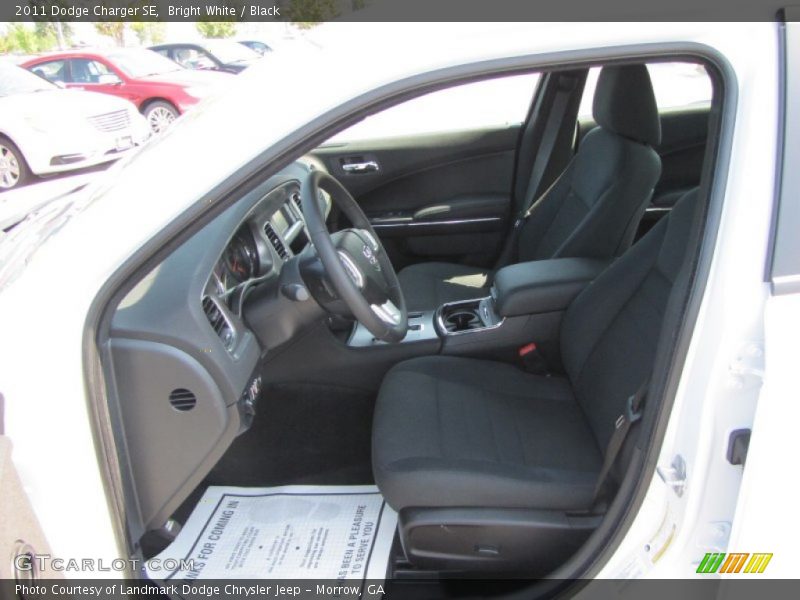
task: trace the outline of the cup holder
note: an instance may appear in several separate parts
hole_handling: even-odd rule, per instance
[[[434,322],[438,335],[444,337],[471,332],[470,335],[478,335],[482,332],[499,326],[502,322],[493,309],[491,296],[479,299],[459,301],[444,304],[438,308],[435,314]]]
[[[445,316],[443,321],[445,328],[448,332],[457,332],[480,328],[484,325],[475,311],[467,309],[460,309]]]

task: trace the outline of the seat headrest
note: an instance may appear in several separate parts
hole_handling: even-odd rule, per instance
[[[598,125],[621,136],[654,146],[660,143],[661,135],[660,119],[651,80],[646,65],[611,66],[603,67],[599,76],[593,101],[593,116]]]

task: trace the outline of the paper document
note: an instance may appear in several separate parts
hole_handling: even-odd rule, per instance
[[[386,504],[376,486],[285,486],[268,488],[209,487],[174,542],[146,565],[148,576],[158,582],[205,579],[278,579],[383,580],[386,574],[390,551],[397,523],[397,514]]]

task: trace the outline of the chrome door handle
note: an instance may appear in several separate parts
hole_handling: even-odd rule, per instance
[[[359,174],[379,171],[379,164],[375,161],[367,161],[363,162],[358,162],[342,164],[342,168],[345,173],[352,174]]]

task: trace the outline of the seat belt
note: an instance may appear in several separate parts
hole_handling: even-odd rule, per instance
[[[534,201],[526,204],[527,209],[520,213],[514,223],[508,240],[505,246],[502,254],[495,267],[495,271],[509,264],[513,257],[518,257],[518,247],[522,229],[526,221],[533,212],[538,204],[559,182],[567,169],[565,168],[545,191]]]
[[[533,199],[536,197],[536,193],[541,185],[547,166],[551,160],[558,137],[563,125],[563,119],[567,110],[574,85],[565,85],[560,79],[555,97],[551,106],[551,115],[546,125],[539,151],[533,166],[529,180],[526,195],[526,200],[521,207],[519,217],[523,217],[534,203]]]
[[[608,479],[611,470],[621,450],[625,440],[633,424],[640,420],[648,389],[650,378],[648,377],[635,393],[627,399],[625,410],[617,419],[615,423],[615,429],[607,446],[605,456],[593,493],[593,503],[596,503],[601,492]]]
[[[546,124],[539,150],[536,156],[526,191],[526,198],[521,206],[512,228],[509,238],[495,267],[500,268],[511,261],[516,252],[518,239],[522,228],[532,209],[540,199],[546,195],[556,182],[537,198],[536,193],[541,184],[552,156],[563,125],[563,120],[568,108],[574,85],[566,85],[560,80],[550,111],[550,115]],[[562,172],[555,181],[560,179]]]

